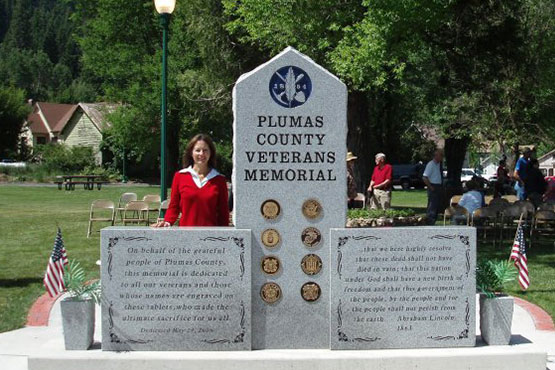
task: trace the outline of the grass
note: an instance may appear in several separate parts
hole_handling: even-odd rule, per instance
[[[72,192],[60,191],[54,187],[37,187],[5,185],[0,187],[0,233],[2,237],[0,259],[0,332],[11,330],[24,326],[28,310],[34,301],[45,292],[42,282],[42,277],[52,248],[58,224],[61,228],[65,244],[69,257],[79,260],[86,271],[94,277],[99,277],[98,267],[95,263],[99,258],[99,233],[94,233],[90,239],[86,238],[89,207],[93,199],[112,199],[115,203],[123,192],[131,191],[137,193],[140,199],[144,194],[159,194],[159,187],[107,186],[101,190],[87,191],[79,189]],[[528,255],[531,280],[531,286],[526,293],[521,293],[516,283],[510,288],[509,292],[541,306],[555,318],[555,289],[552,282],[555,281],[555,255],[552,240],[542,245],[536,243]],[[410,208],[422,213],[426,204],[426,192],[421,190],[393,191],[392,204],[394,208]],[[486,257],[508,258],[511,243],[510,239],[496,249],[489,244],[478,244],[479,256]]]
[[[103,187],[101,191],[95,190],[91,191],[80,189],[71,192],[61,191],[54,187],[5,186],[0,186],[0,233],[2,237],[0,259],[0,332],[11,330],[24,326],[28,310],[35,299],[45,292],[41,281],[51,252],[58,225],[61,229],[65,245],[69,257],[79,260],[86,271],[94,277],[99,277],[98,267],[95,263],[99,258],[99,233],[95,233],[90,239],[86,238],[89,208],[93,199],[110,199],[117,203],[119,197],[123,192],[130,191],[136,192],[141,199],[144,194],[159,194],[159,187]],[[97,231],[101,224],[94,224]]]

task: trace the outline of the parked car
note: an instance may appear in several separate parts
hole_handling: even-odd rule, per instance
[[[468,168],[463,168],[461,172],[461,182],[463,185],[463,187],[465,183],[469,181],[475,176],[477,176],[477,174],[472,169]]]
[[[423,188],[425,185],[422,179],[422,177],[425,167],[423,164],[419,163],[417,164],[396,164],[392,165],[393,169],[393,179],[392,181],[393,185],[400,185],[402,189],[407,190],[411,188]]]

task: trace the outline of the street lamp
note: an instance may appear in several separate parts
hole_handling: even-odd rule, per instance
[[[161,160],[160,169],[161,173],[160,186],[161,201],[167,200],[167,182],[166,145],[166,126],[167,104],[167,38],[170,16],[175,7],[175,0],[154,0],[155,7],[160,16],[160,21],[163,31],[163,43],[162,66],[162,84],[161,107]]]

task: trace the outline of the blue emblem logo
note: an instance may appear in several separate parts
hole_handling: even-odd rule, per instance
[[[303,70],[294,66],[286,66],[277,70],[273,75],[270,80],[269,86],[270,94],[275,102],[281,106],[288,108],[293,108],[304,104],[310,96],[312,88],[312,83],[307,73]]]

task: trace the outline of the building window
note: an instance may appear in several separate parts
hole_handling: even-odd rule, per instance
[[[46,137],[38,136],[40,137],[37,137],[36,141],[38,145],[41,145],[46,144]]]

